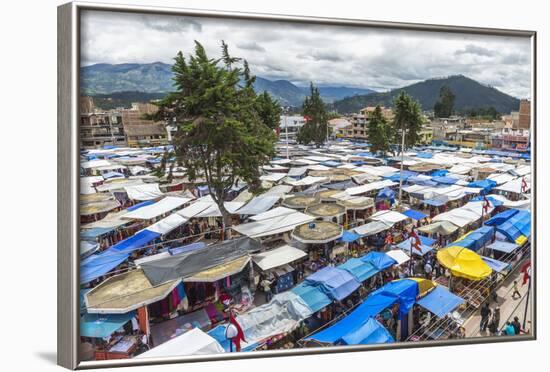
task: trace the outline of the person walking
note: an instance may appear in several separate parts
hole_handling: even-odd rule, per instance
[[[513,288],[512,299],[516,299],[516,295],[520,298],[522,297],[518,287],[518,283],[516,279],[513,283]]]
[[[515,334],[518,335],[520,334],[522,329],[521,328],[521,324],[518,317],[516,316],[515,315],[513,322],[511,323],[514,328]]]
[[[480,332],[484,332],[486,331],[491,313],[492,313],[488,303],[486,302],[483,306],[481,310]]]

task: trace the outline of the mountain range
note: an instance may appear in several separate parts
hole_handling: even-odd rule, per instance
[[[447,77],[430,79],[400,88],[390,90],[386,92],[376,92],[367,88],[357,88],[342,86],[319,86],[321,96],[331,109],[343,114],[354,113],[367,106],[383,105],[389,107],[398,93],[403,90],[419,102],[424,110],[432,110],[439,97],[441,86],[448,86],[455,96],[454,108],[457,113],[465,113],[469,110],[494,107],[499,113],[508,113],[519,109],[519,100],[492,87],[480,83],[463,75],[455,75]],[[145,101],[161,98],[168,92],[173,90],[171,65],[160,62],[143,64],[134,63],[118,64],[98,64],[81,67],[81,94],[97,96],[99,104],[105,108],[130,105],[129,103],[141,100]],[[299,86],[287,80],[271,80],[257,76],[254,87],[257,92],[268,91],[281,105],[299,107],[309,92],[309,87]]]
[[[125,64],[98,64],[87,66],[81,68],[81,92],[86,95],[105,96],[120,92],[166,93],[173,90],[171,65],[159,62],[144,64],[131,63]],[[300,106],[309,92],[309,87],[298,86],[287,80],[270,80],[258,76],[254,85],[255,91],[260,92],[267,91],[284,106]],[[340,86],[320,86],[319,90],[324,101],[328,103],[355,95],[363,95],[374,93],[372,89]]]
[[[519,110],[519,99],[506,94],[493,87],[482,84],[472,79],[462,75],[455,75],[447,77],[430,79],[401,88],[391,90],[387,92],[382,92],[365,95],[358,95],[333,102],[332,108],[341,113],[354,113],[367,106],[373,106],[380,105],[388,107],[392,105],[394,99],[402,89],[419,102],[424,110],[432,110],[439,97],[440,90],[442,86],[448,86],[455,96],[454,109],[457,112],[466,114],[469,110],[494,107],[499,113],[508,113]]]

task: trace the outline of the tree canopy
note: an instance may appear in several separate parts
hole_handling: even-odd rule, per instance
[[[405,141],[405,148],[411,147],[419,142],[419,133],[422,127],[424,120],[421,111],[420,104],[416,101],[404,91],[401,91],[395,99],[393,106],[394,119],[393,120],[393,125],[396,135],[396,142],[401,144],[401,137],[398,131],[402,130],[406,130]]]
[[[302,106],[302,114],[306,119],[306,123],[299,129],[297,136],[297,141],[302,144],[306,144],[314,143],[318,148],[326,141],[328,132],[328,117],[329,117],[325,104],[321,98],[318,88],[311,83],[310,86],[310,95],[306,97]]]
[[[211,195],[222,213],[225,226],[230,223],[230,216],[224,205],[228,193],[233,185],[240,180],[248,183],[251,190],[258,189],[261,184],[260,177],[260,167],[268,162],[275,153],[276,137],[273,130],[274,118],[278,105],[265,97],[259,99],[253,89],[254,76],[252,76],[245,60],[240,68],[241,59],[233,57],[229,54],[227,45],[222,40],[222,57],[218,59],[209,59],[203,46],[196,40],[194,53],[185,58],[181,51],[177,54],[173,67],[175,91],[158,103],[159,111],[153,115],[156,120],[165,120],[178,126],[173,142],[175,155],[178,161],[186,168],[187,175],[192,182],[202,178],[208,186]]]
[[[370,145],[370,151],[376,154],[380,153],[384,154],[389,151],[392,140],[394,137],[394,130],[384,117],[380,106],[378,105],[370,115],[368,125],[367,127],[368,141]]]
[[[451,90],[447,85],[444,85],[440,88],[439,99],[434,106],[434,113],[435,117],[442,118],[448,118],[453,114],[454,110],[454,106],[455,96]]]

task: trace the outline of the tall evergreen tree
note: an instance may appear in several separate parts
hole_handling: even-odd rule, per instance
[[[385,154],[390,150],[390,146],[394,136],[393,128],[391,126],[384,117],[380,106],[378,105],[370,115],[368,125],[367,127],[368,141],[370,145],[370,151],[376,154],[378,153]]]
[[[395,141],[401,145],[401,136],[398,132],[403,129],[407,131],[405,137],[405,148],[413,146],[419,142],[419,134],[424,120],[421,111],[420,104],[416,101],[404,91],[401,91],[394,101],[393,107],[394,117],[393,122],[394,132],[396,135]]]
[[[262,120],[268,127],[274,130],[278,128],[280,123],[280,118],[282,111],[281,106],[271,96],[267,91],[262,92],[264,93],[258,95],[256,99],[256,109]]]
[[[306,119],[306,123],[300,129],[297,135],[297,139],[299,143],[304,144],[314,143],[318,148],[326,141],[328,132],[328,115],[326,106],[321,97],[318,88],[311,83],[310,86],[310,95],[305,98],[302,108],[302,114]]]
[[[454,110],[454,106],[455,96],[451,90],[448,86],[445,85],[440,88],[439,100],[435,103],[434,108],[434,113],[435,117],[442,118],[448,118],[453,114]]]
[[[230,224],[230,215],[225,207],[224,203],[232,186],[240,180],[247,182],[252,192],[260,186],[260,167],[268,162],[275,153],[276,136],[257,108],[257,98],[252,86],[254,80],[245,61],[244,68],[238,67],[240,59],[230,56],[227,45],[222,41],[222,59],[210,59],[201,44],[196,41],[194,53],[186,58],[182,52],[177,53],[173,67],[175,90],[159,103],[159,111],[152,116],[157,120],[164,120],[177,124],[177,132],[173,142],[176,158],[187,170],[187,175],[191,181],[204,177],[211,194],[222,214],[225,227]],[[244,86],[240,83],[244,80]]]

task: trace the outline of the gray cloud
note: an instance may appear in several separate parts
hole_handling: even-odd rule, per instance
[[[96,63],[146,63],[156,61],[171,63],[177,52],[192,53],[194,40],[200,41],[211,58],[219,58],[221,39],[227,43],[231,54],[247,60],[254,74],[270,79],[285,79],[305,86],[312,80],[315,84],[359,87],[386,90],[405,86],[430,78],[461,74],[517,97],[529,97],[531,88],[531,46],[528,38],[442,33],[361,27],[331,26],[315,24],[301,24],[270,21],[262,22],[255,21],[159,15],[152,16],[124,13],[85,11],[82,20],[82,63],[86,65]]]
[[[479,55],[477,56],[491,57],[495,55],[495,51],[490,50],[490,49],[472,44],[467,44],[464,49],[459,50],[455,51],[455,55],[468,54]]]

